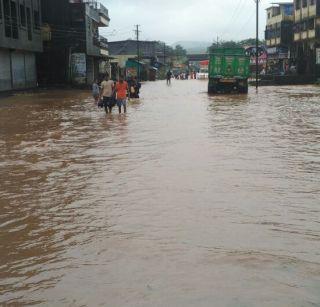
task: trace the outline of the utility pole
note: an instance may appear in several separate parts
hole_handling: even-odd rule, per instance
[[[259,45],[259,4],[260,0],[255,0],[256,4],[256,90],[258,90],[259,84],[259,51],[258,53]]]
[[[139,82],[140,80],[140,46],[139,35],[141,31],[139,29],[140,25],[136,25],[136,29],[135,31],[136,35],[137,49],[137,59],[138,63],[137,76]]]
[[[164,43],[163,56],[164,54],[164,65],[166,69],[166,43]]]

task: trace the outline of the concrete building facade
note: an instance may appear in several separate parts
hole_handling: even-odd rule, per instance
[[[99,27],[108,27],[110,20],[108,10],[101,4],[94,0],[42,0],[42,5],[44,48],[43,54],[39,55],[38,62],[38,68],[41,84],[64,84],[69,83],[83,85],[90,84],[101,75],[109,72],[110,68],[109,62],[108,41],[99,34]]]
[[[294,0],[294,18],[295,20],[293,30],[294,34],[293,36],[295,56],[297,60],[298,72],[304,74],[314,75],[319,78],[320,76],[320,0]]]
[[[268,47],[272,47],[281,46],[288,47],[292,44],[292,40],[293,30],[292,28],[294,20],[294,7],[293,3],[275,3],[267,9],[267,22],[265,35],[266,45]]]
[[[40,0],[0,0],[0,62],[1,66],[0,73],[0,91],[5,91],[32,88],[37,86],[36,58],[36,54],[42,52],[41,21],[41,5]]]
[[[265,34],[265,38],[267,50],[268,57],[267,64],[268,73],[285,73],[285,71],[289,69],[291,53],[291,49],[293,40],[294,7],[293,2],[286,3],[275,3],[267,9],[267,21]]]

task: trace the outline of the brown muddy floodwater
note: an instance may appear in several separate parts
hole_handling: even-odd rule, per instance
[[[227,96],[207,97],[205,81],[174,81],[169,89],[164,82],[144,84],[141,101],[130,104],[127,115],[108,116],[94,107],[89,92],[54,91],[37,94],[26,94],[0,100],[0,305],[147,307],[236,306],[320,306],[320,87],[263,87],[258,94],[252,88],[248,96]]]

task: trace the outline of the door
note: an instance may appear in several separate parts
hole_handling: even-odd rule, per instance
[[[25,69],[26,83],[26,87],[29,88],[35,87],[37,86],[37,82],[36,67],[35,54],[33,53],[26,53],[25,56]]]
[[[0,74],[0,91],[4,91],[11,90],[12,86],[11,81],[11,72],[10,55],[10,51],[8,50],[0,50],[0,61],[1,65]]]
[[[26,87],[25,63],[25,59],[24,54],[23,52],[14,51],[16,52],[11,52],[11,61],[12,73],[13,89],[22,89]]]

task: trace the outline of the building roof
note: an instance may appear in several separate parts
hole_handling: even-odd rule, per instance
[[[273,5],[269,7],[265,10],[268,10],[275,7],[282,6],[290,6],[288,5],[294,6],[294,2],[275,2],[270,4]]]
[[[138,45],[136,40],[128,39],[130,40],[118,41],[110,42],[108,43],[110,56],[111,55],[132,55],[137,54]],[[154,41],[139,41],[139,47],[140,53],[143,58],[148,57],[156,57],[157,50],[157,46],[158,42]]]

